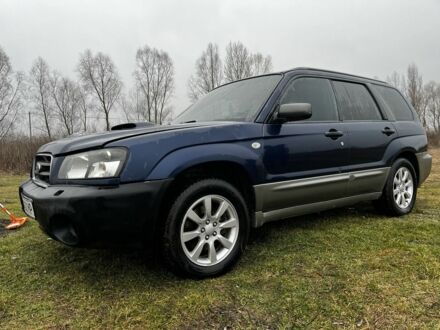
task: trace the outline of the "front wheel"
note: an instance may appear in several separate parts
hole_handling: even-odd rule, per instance
[[[219,179],[206,179],[198,182],[185,189],[175,201],[166,220],[163,238],[163,254],[166,264],[175,272],[182,275],[201,278],[218,275],[229,269],[238,259],[244,249],[247,240],[249,229],[249,217],[245,201],[239,191],[229,183]]]
[[[376,205],[390,215],[395,216],[401,216],[411,212],[415,203],[417,191],[417,177],[413,166],[408,160],[401,158],[395,162],[391,168],[381,199],[378,200]]]

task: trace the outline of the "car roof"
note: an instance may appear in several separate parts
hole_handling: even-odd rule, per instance
[[[279,72],[281,74],[319,74],[328,77],[339,79],[345,79],[372,83],[389,86],[389,84],[383,81],[376,79],[364,77],[362,76],[335,71],[322,69],[307,67],[297,67],[295,68]]]
[[[298,75],[305,74],[320,75],[327,78],[355,81],[357,82],[377,84],[395,88],[386,82],[377,79],[369,78],[352,74],[345,73],[329,70],[307,67],[298,67],[283,71],[274,72],[248,77],[234,81],[228,82],[217,86],[214,90],[227,85],[241,81],[247,80],[255,78],[260,77],[275,75],[283,75],[281,76],[290,75]]]

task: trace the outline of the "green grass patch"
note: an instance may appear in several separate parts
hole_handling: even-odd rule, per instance
[[[47,238],[33,220],[18,231],[9,232],[0,237],[0,329],[92,328],[108,329],[203,328],[327,328],[331,329],[402,328],[440,328],[440,174],[439,151],[434,149],[435,159],[433,173],[419,191],[416,207],[411,215],[401,218],[389,218],[376,213],[370,204],[366,204],[270,224],[253,232],[248,249],[239,263],[230,273],[218,278],[199,281],[179,279],[164,269],[155,261],[138,251],[71,249]],[[16,188],[25,177],[0,175],[0,200],[22,217]],[[8,216],[1,214],[0,220],[6,221]]]

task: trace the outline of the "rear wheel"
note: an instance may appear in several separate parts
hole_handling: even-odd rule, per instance
[[[403,158],[399,158],[393,165],[391,169],[381,198],[376,204],[380,209],[393,216],[401,216],[411,212],[415,203],[417,191],[417,177],[414,168],[410,162]]]
[[[163,255],[166,263],[175,273],[198,278],[218,275],[229,269],[238,259],[244,249],[247,240],[249,228],[249,219],[245,201],[237,189],[225,181],[216,179],[206,179],[198,182],[185,189],[179,196],[174,203],[167,218],[163,237]]]

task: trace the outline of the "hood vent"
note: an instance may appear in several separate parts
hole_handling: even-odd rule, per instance
[[[128,130],[132,129],[149,127],[154,126],[154,124],[149,122],[138,122],[136,123],[126,123],[114,126],[111,129],[111,131]]]

